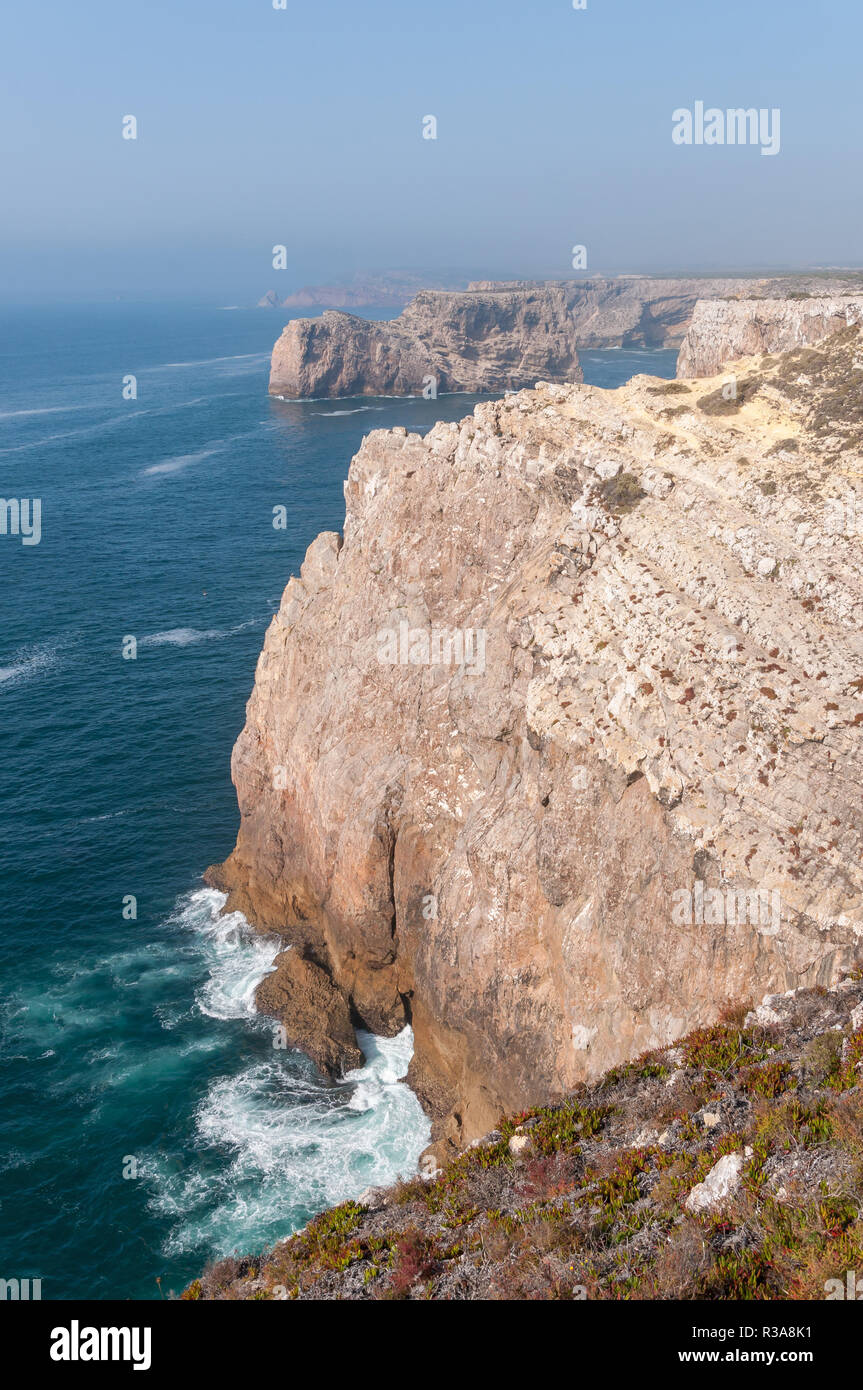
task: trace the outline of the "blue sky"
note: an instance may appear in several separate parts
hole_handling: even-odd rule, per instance
[[[438,0],[424,5],[402,0],[287,0],[286,10],[273,10],[272,0],[36,0],[6,9],[2,27],[0,298],[196,297],[220,303],[252,302],[264,291],[386,267],[457,268],[475,275],[567,275],[574,243],[588,246],[588,270],[599,272],[862,264],[863,8],[858,0],[818,5],[792,0],[732,0],[710,5],[689,0],[587,0],[587,10],[574,11],[571,0]],[[681,147],[671,142],[672,111],[701,101],[714,106],[780,107],[782,144],[774,159],[751,147]],[[138,140],[121,139],[122,116],[138,117]],[[288,269],[272,270],[271,247],[288,246]],[[422,140],[422,117],[437,116],[438,140]]]

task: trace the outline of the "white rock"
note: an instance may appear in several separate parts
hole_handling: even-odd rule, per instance
[[[686,1200],[685,1207],[691,1212],[704,1211],[718,1206],[733,1193],[739,1185],[740,1175],[744,1160],[743,1154],[738,1152],[723,1156],[713,1167],[702,1182],[693,1188]]]
[[[375,1209],[385,1205],[386,1188],[370,1186],[365,1189],[355,1200],[358,1205],[370,1209]]]
[[[595,466],[595,471],[598,477],[604,480],[615,477],[621,472],[622,466],[620,462],[612,460],[599,460]]]
[[[654,1144],[658,1141],[657,1130],[646,1126],[640,1129],[633,1139],[633,1147],[650,1146]]]
[[[746,1016],[744,1020],[744,1027],[749,1028],[757,1025],[766,1026],[776,1023],[781,1022],[780,1015],[766,1005],[762,1004],[757,1007],[755,1011],[750,1011]]]

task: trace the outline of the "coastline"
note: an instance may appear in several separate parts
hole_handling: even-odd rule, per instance
[[[411,1021],[417,1046],[408,1077],[432,1121],[439,1159],[488,1131],[499,1113],[563,1094],[607,1067],[713,1020],[728,996],[835,980],[855,959],[854,913],[860,885],[843,889],[826,865],[770,878],[782,829],[764,825],[754,773],[768,777],[791,818],[802,767],[815,800],[841,824],[852,771],[823,778],[807,763],[810,740],[843,747],[841,729],[860,713],[844,684],[855,668],[854,640],[830,627],[836,665],[826,721],[812,687],[799,711],[784,694],[785,758],[772,756],[777,692],[755,680],[765,664],[808,690],[814,675],[798,657],[771,664],[769,640],[786,629],[815,649],[823,639],[817,625],[801,633],[794,563],[763,569],[757,547],[777,544],[772,492],[716,470],[740,427],[791,488],[801,450],[784,464],[772,442],[795,435],[813,455],[812,477],[822,476],[820,436],[801,429],[791,378],[775,357],[739,369],[758,378],[763,405],[744,397],[729,410],[711,409],[726,377],[670,383],[641,376],[615,391],[548,384],[475,407],[473,415],[420,436],[401,429],[371,432],[350,466],[344,533],[324,532],[313,542],[267,633],[247,720],[231,762],[242,814],[237,847],[215,877],[254,922],[278,929],[326,978],[345,1018],[386,1036]],[[460,628],[487,630],[489,659],[484,672],[381,664],[375,634],[405,617],[421,628],[437,615]],[[671,911],[675,887],[692,877],[693,852],[708,889],[729,877],[741,893],[782,886],[782,925],[761,932],[747,918],[700,923],[682,935]],[[826,391],[849,365],[854,329],[806,352]],[[851,552],[841,577],[819,578],[821,602],[840,614],[857,601]],[[739,712],[758,710],[747,736],[753,773],[724,774]],[[739,510],[744,487],[755,553],[726,540],[725,508]],[[721,850],[699,807],[701,798],[725,800]],[[717,664],[698,655],[732,640],[747,660]],[[639,661],[632,642],[659,656],[669,697],[657,699],[655,662]],[[695,787],[668,747],[686,746],[702,772]],[[691,573],[723,599],[717,608],[697,601]],[[512,540],[527,536],[516,586],[510,572]],[[649,962],[658,951],[668,961],[664,979],[654,979]],[[693,497],[705,516],[693,551]],[[500,795],[508,779],[520,790],[511,807]],[[642,868],[648,856],[661,867],[646,886]],[[608,585],[620,612],[608,628]],[[594,445],[617,438],[611,461]],[[838,565],[835,541],[824,534],[825,553]],[[826,517],[810,499],[811,528]],[[429,526],[427,498],[437,499],[437,519]],[[468,942],[471,968],[457,966]]]

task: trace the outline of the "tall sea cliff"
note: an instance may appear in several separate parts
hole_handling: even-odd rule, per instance
[[[337,1043],[352,1054],[354,1026],[392,1035],[410,1020],[416,1038],[410,1080],[431,1116],[438,1154],[489,1131],[500,1114],[561,1095],[615,1063],[716,1020],[725,1002],[806,985],[831,985],[855,960],[863,927],[859,758],[863,709],[863,556],[860,539],[860,327],[852,327],[790,355],[725,364],[719,377],[671,383],[641,376],[616,391],[548,383],[479,406],[459,424],[438,424],[424,438],[401,429],[370,433],[349,468],[344,533],[324,532],[311,546],[268,631],[232,768],[242,819],[234,854],[210,876],[255,923],[280,932],[293,953],[281,998],[267,1001],[290,1025],[308,994],[308,969],[338,1022]]]

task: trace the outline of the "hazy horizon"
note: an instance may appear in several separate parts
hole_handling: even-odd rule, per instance
[[[765,0],[756,8],[735,0],[708,14],[678,0],[653,8],[633,0],[546,3],[540,13],[512,0],[478,0],[469,8],[442,0],[432,10],[377,0],[359,9],[346,0],[274,9],[272,0],[151,3],[145,10],[92,0],[85,12],[53,0],[5,17],[7,79],[1,105],[5,211],[0,237],[0,302],[198,299],[212,304],[249,306],[271,288],[285,295],[303,286],[398,268],[434,275],[460,268],[464,278],[570,278],[574,245],[587,247],[586,274],[731,273],[859,266],[863,195],[858,178],[857,62],[863,19],[851,0],[815,12],[799,0]],[[696,105],[782,114],[774,150],[738,143],[674,143],[673,113]],[[273,246],[286,247],[286,268],[273,270]],[[137,120],[137,139],[122,138],[127,116]],[[437,120],[436,139],[423,138],[429,116]]]

